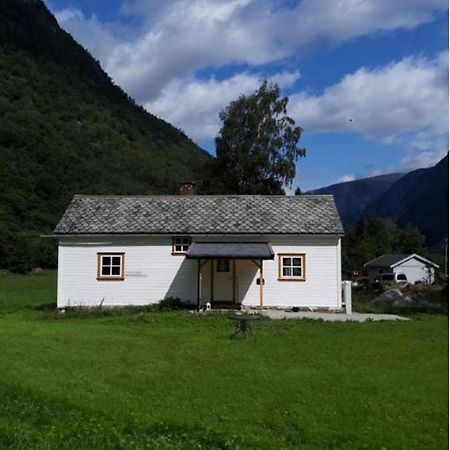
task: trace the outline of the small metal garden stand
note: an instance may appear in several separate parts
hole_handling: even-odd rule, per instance
[[[235,332],[229,338],[234,338],[241,334],[244,339],[249,335],[253,335],[252,326],[252,322],[261,318],[257,315],[241,314],[236,314],[229,317],[230,319],[235,321]]]

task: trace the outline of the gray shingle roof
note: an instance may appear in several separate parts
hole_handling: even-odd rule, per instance
[[[389,267],[394,264],[403,260],[409,256],[411,255],[409,254],[385,254],[365,264],[365,266],[370,267]]]
[[[416,258],[427,264],[431,265],[438,268],[439,266],[425,258],[419,255],[415,254],[386,254],[372,260],[365,264],[365,267],[390,267],[394,266],[398,263],[408,258]]]
[[[122,196],[90,196],[76,195],[55,229],[54,234],[219,234],[343,234],[343,228],[332,196],[324,195],[278,196]]]

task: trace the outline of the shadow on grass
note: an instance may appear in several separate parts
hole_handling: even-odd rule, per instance
[[[37,305],[32,306],[28,306],[25,308],[32,310],[48,312],[54,312],[56,309],[56,303],[54,302],[50,302],[48,303],[44,303]]]
[[[138,321],[144,319],[147,313],[169,312],[195,310],[195,305],[183,302],[176,298],[167,298],[156,304],[137,306],[103,306],[101,305],[92,307],[80,306],[76,306],[57,309],[56,303],[45,303],[33,306],[25,306],[26,309],[44,312],[47,319],[65,319],[88,318],[117,317],[129,317]]]

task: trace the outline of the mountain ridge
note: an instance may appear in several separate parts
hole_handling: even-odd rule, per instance
[[[399,225],[403,227],[409,224],[415,225],[425,236],[428,244],[432,246],[439,245],[448,233],[448,154],[435,165],[429,168],[415,170],[408,173],[392,184],[384,194],[385,198],[379,198],[362,214],[366,216],[378,216],[391,219]]]
[[[387,190],[392,184],[404,175],[400,173],[393,173],[373,177],[369,177],[340,183],[336,183],[325,187],[308,191],[306,194],[330,194],[334,195],[337,208],[344,225],[352,227],[356,225],[365,208],[373,202],[376,198]],[[348,202],[348,195],[358,195],[358,202]]]
[[[345,227],[354,228],[359,220],[371,217],[380,217],[393,220],[398,226],[415,225],[425,237],[427,245],[434,248],[439,247],[448,234],[448,154],[433,167],[414,170],[405,174],[395,173],[334,184],[326,187],[309,191],[305,194],[334,194],[338,210]]]

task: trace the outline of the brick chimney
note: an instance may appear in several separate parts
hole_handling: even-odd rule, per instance
[[[193,182],[181,182],[180,185],[179,190],[179,194],[182,195],[194,195],[194,191],[195,183]]]

